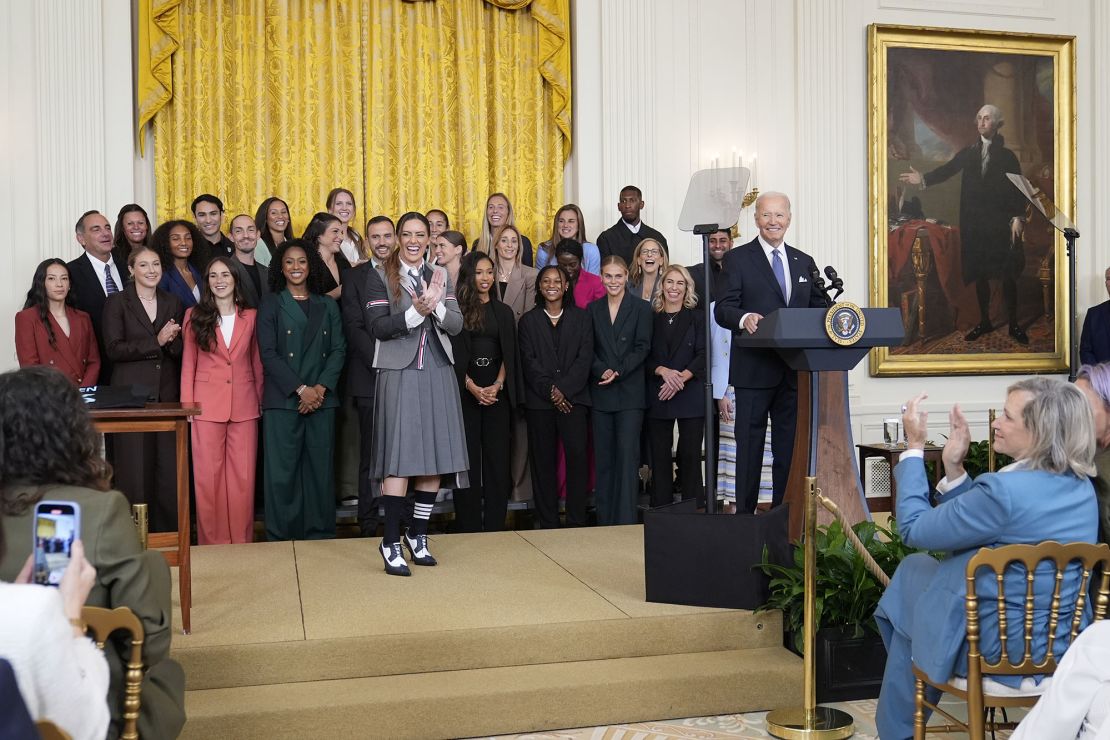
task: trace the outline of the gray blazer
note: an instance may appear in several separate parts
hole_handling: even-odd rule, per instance
[[[266,296],[270,294],[269,281],[269,269],[260,263],[255,263],[260,279],[262,295],[257,294],[253,282],[245,273],[248,268],[233,257],[235,263],[239,269],[239,274],[235,277],[239,283],[248,307],[253,308],[259,308]]]
[[[397,370],[407,368],[413,361],[425,338],[425,323],[410,330],[406,323],[405,313],[412,305],[412,299],[403,276],[399,295],[391,293],[384,268],[369,271],[366,301],[363,307],[365,318],[376,341],[373,364],[374,368]],[[437,338],[448,358],[454,363],[453,354],[449,336],[458,334],[463,326],[463,320],[450,279],[443,267],[427,265],[423,267],[424,280],[430,283],[436,271],[444,274],[446,289],[442,304],[447,311],[441,321],[433,314],[429,316]]]

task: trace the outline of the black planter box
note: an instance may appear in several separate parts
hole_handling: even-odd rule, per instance
[[[852,637],[853,629],[840,626],[818,629],[816,636],[816,682],[817,702],[825,703],[877,698],[881,686],[886,658],[886,650],[881,638],[877,633],[865,632],[860,638]],[[794,652],[793,634],[786,634],[786,646]]]
[[[723,514],[710,515],[696,511],[696,501],[692,499],[648,510],[644,515],[646,601],[699,606],[753,610],[767,602],[768,578],[759,570],[764,544],[768,547],[772,562],[785,563],[792,557],[787,539],[788,507],[783,505],[761,515]]]

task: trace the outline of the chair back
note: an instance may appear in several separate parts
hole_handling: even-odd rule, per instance
[[[40,720],[34,724],[40,740],[71,740],[71,736],[52,721],[48,720]]]
[[[1048,675],[1055,671],[1058,660],[1084,626],[1083,621],[1087,609],[1091,606],[1094,621],[1104,619],[1110,601],[1110,547],[1106,544],[1072,543],[1066,544],[1049,541],[1035,545],[1019,544],[980,549],[966,565],[967,594],[966,599],[968,650],[968,687],[980,686],[983,675]],[[980,653],[980,618],[976,574],[985,567],[994,577],[999,636],[1001,653],[997,662],[992,663]],[[1048,613],[1046,653],[1039,662],[1034,654],[1034,630],[1035,604],[1034,579],[1041,563],[1050,563],[1053,569],[1053,588]],[[1009,619],[1005,578],[1008,570],[1013,574],[1012,564],[1023,572],[1022,621],[1022,643],[1014,646],[1008,638]],[[1078,582],[1073,599],[1062,599],[1065,575],[1078,573]],[[1068,625],[1066,644],[1058,645],[1061,623]],[[1093,578],[1099,580],[1092,604],[1087,604]]]
[[[94,636],[97,646],[103,650],[106,641],[114,632],[122,630],[131,636],[131,650],[125,673],[125,688],[123,712],[123,728],[120,736],[122,740],[138,740],[137,722],[141,705],[141,685],[143,676],[142,649],[144,638],[144,630],[141,622],[129,608],[121,606],[111,610],[99,607],[85,606],[82,610],[82,619]]]

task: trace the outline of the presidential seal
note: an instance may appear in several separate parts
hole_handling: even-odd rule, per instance
[[[834,343],[845,346],[854,345],[861,339],[865,331],[866,321],[862,310],[856,304],[849,302],[841,302],[835,304],[828,309],[825,319],[825,327],[827,335]]]

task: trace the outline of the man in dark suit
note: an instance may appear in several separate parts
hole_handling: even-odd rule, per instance
[[[83,254],[67,264],[75,307],[89,314],[97,341],[101,359],[100,384],[105,385],[110,382],[112,365],[105,348],[102,329],[103,308],[107,296],[124,289],[129,273],[126,265],[112,256],[113,239],[110,222],[99,211],[91,210],[82,215],[75,225],[76,240],[85,249]]]
[[[990,279],[1001,279],[1010,335],[1018,344],[1027,345],[1029,338],[1017,320],[1017,279],[1025,267],[1021,243],[1025,219],[1026,199],[1007,177],[1008,173],[1021,174],[1021,169],[1016,155],[1004,146],[1004,139],[998,132],[1004,123],[1002,113],[996,106],[983,105],[975,117],[979,136],[973,144],[957,153],[950,161],[923,175],[914,169],[899,176],[901,182],[926,188],[942,183],[957,173],[961,173],[960,208],[960,235],[963,279],[965,284],[975,283],[981,321],[964,337],[969,343],[994,330],[990,318]]]
[[[1110,361],[1110,299],[1090,308],[1085,317],[1081,333],[1079,350],[1081,363],[1091,365]],[[1107,291],[1110,295],[1110,268],[1106,269],[1104,276]]]
[[[258,308],[261,304],[262,300],[269,292],[269,271],[267,267],[257,263],[255,259],[255,251],[258,241],[258,232],[252,216],[241,214],[232,218],[231,231],[234,247],[233,258],[239,267],[241,289],[249,307]]]
[[[368,292],[369,272],[377,268],[370,262],[364,262],[350,271],[340,298],[341,313],[348,344],[345,393],[353,397],[358,415],[360,444],[359,451],[357,518],[362,536],[369,537],[377,536],[378,508],[375,501],[376,487],[369,479],[372,449],[376,379],[377,372],[373,365],[376,343],[366,313],[369,301]]]
[[[643,239],[652,238],[658,241],[669,254],[669,249],[666,238],[658,231],[640,221],[640,214],[645,204],[639,187],[628,185],[621,190],[618,203],[621,219],[614,225],[600,234],[596,242],[602,259],[611,254],[620,255],[631,269],[632,264],[632,256],[635,248]]]
[[[214,195],[205,193],[197,196],[192,202],[191,207],[198,229],[209,244],[209,256],[234,256],[235,246],[232,240],[222,233],[222,226],[224,218],[224,207],[222,201]]]
[[[710,262],[710,284],[709,299],[706,298],[704,267],[704,262],[688,267],[694,282],[695,292],[698,299],[698,311],[702,311],[707,299],[710,303],[721,297],[721,293],[726,283],[722,273],[724,256],[733,248],[733,241],[729,229],[719,229],[708,236],[708,247]]]
[[[760,233],[755,240],[732,250],[724,257],[722,268],[724,289],[715,309],[715,317],[719,325],[733,329],[734,342],[731,351],[730,382],[736,391],[735,426],[737,465],[737,512],[752,513],[757,503],[768,415],[772,423],[773,481],[773,507],[782,502],[792,457],[796,423],[797,375],[773,350],[741,347],[735,340],[743,332],[755,332],[764,316],[782,308],[826,307],[827,301],[810,277],[817,267],[810,256],[786,244],[784,239],[791,220],[790,200],[784,194],[771,191],[760,195],[755,204],[755,221]]]

